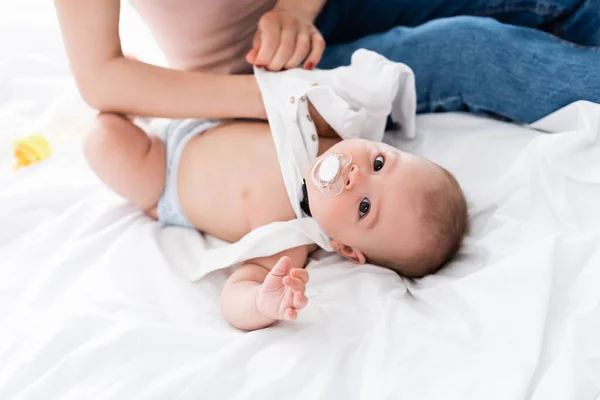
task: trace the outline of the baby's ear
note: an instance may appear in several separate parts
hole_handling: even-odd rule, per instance
[[[331,247],[339,254],[355,264],[364,264],[366,261],[366,257],[361,251],[350,246],[345,245],[338,242],[332,239],[330,242]]]

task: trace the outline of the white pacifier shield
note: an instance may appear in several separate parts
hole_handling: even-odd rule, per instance
[[[330,156],[325,159],[322,162],[319,169],[319,177],[322,181],[329,182],[335,178],[339,171],[341,165],[338,157],[334,156]]]
[[[339,195],[344,190],[344,173],[351,162],[352,158],[349,154],[343,153],[333,153],[331,154],[325,154],[319,158],[313,167],[311,174],[313,184],[325,195],[330,197]]]

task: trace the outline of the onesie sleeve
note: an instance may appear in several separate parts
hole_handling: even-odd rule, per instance
[[[325,87],[316,88],[309,94],[309,98],[323,117],[343,139],[359,138],[382,141],[388,117],[400,127],[400,132],[408,138],[414,138],[416,131],[416,95],[414,73],[407,65],[390,61],[377,53],[363,49],[354,52],[350,66],[337,68],[329,73],[321,73],[321,78]]]

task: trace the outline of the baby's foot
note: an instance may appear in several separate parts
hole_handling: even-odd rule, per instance
[[[279,320],[283,319],[290,320],[296,319],[297,315],[297,311],[305,307],[307,303],[307,299],[305,295],[305,286],[308,281],[308,274],[306,270],[299,268],[291,268],[291,260],[287,257],[282,257],[276,264],[268,274],[260,288],[256,301],[257,310],[267,318]]]

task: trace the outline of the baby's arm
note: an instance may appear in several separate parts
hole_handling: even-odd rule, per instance
[[[304,308],[307,303],[307,299],[305,295],[305,286],[308,281],[308,272],[303,269],[308,255],[308,246],[295,247],[275,255],[251,260],[246,262],[230,276],[226,283],[221,296],[221,306],[225,319],[234,326],[243,330],[255,330],[267,327],[280,319],[293,320],[297,317],[297,310]]]

